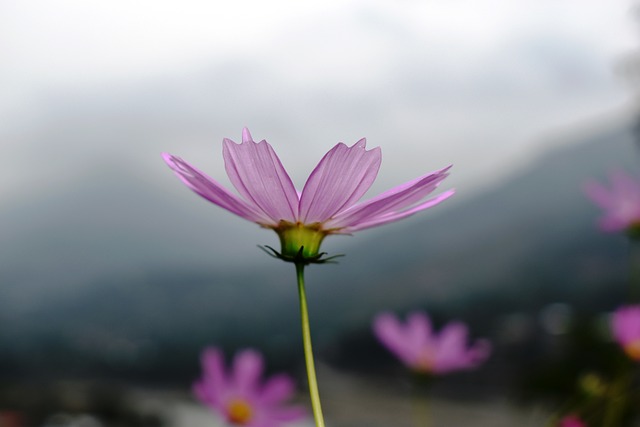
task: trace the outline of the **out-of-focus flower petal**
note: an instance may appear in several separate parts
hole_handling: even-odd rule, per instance
[[[254,143],[246,127],[243,131],[243,143],[237,144],[229,139],[225,139],[223,145],[223,155],[228,176],[234,186],[245,199],[250,201],[262,210],[262,212],[276,224],[281,220],[295,222],[298,212],[298,197],[294,185],[271,146],[265,141]]]
[[[601,230],[608,232],[612,232],[625,231],[634,237],[640,236],[640,182],[634,179],[622,171],[615,171],[610,174],[611,187],[609,189],[596,182],[590,181],[585,184],[584,189],[586,194],[590,199],[604,210],[604,215],[598,220]]]
[[[203,372],[203,376],[200,382],[194,385],[194,392],[203,400],[207,399],[212,403],[219,402],[228,386],[228,380],[225,373],[224,360],[222,353],[219,349],[211,347],[204,350],[201,357],[201,361]]]
[[[609,191],[603,186],[599,183],[590,181],[584,185],[585,192],[590,199],[603,208],[607,208],[611,202],[612,197]]]
[[[423,349],[433,346],[432,328],[430,319],[422,312],[412,312],[407,317],[406,327],[398,323],[398,328],[403,336],[404,344],[409,350],[413,356],[421,354]]]
[[[461,322],[453,322],[445,326],[439,335],[432,330],[428,317],[425,313],[415,312],[408,316],[406,324],[401,324],[392,314],[384,313],[377,316],[374,321],[374,331],[379,340],[393,353],[411,369],[436,375],[458,370],[471,369],[476,367],[488,357],[491,350],[490,343],[486,340],[477,340],[475,344],[470,347],[467,346],[468,327]]]
[[[415,353],[411,341],[406,339],[406,332],[395,316],[389,313],[382,313],[375,317],[373,325],[374,332],[378,339],[394,354],[405,363],[411,363],[415,358]]]
[[[324,222],[339,212],[348,208],[360,199],[371,186],[377,175],[381,161],[381,153],[378,147],[371,150],[366,150],[366,140],[362,139],[349,148],[341,142],[330,150],[321,160],[309,177],[304,187],[300,201],[299,218],[301,222],[306,223]]]
[[[486,339],[478,339],[472,347],[468,349],[469,358],[471,362],[477,365],[484,362],[490,355],[492,350],[492,346],[491,342]]]
[[[630,196],[634,194],[640,194],[640,184],[634,180],[627,174],[619,170],[611,172],[610,178],[612,185],[612,189],[618,194],[625,194]]]
[[[261,396],[261,400],[266,403],[273,404],[278,403],[284,400],[291,398],[294,392],[295,388],[294,384],[290,377],[286,375],[277,375],[272,377],[267,381],[262,389]]]
[[[574,414],[571,414],[564,417],[560,420],[559,427],[587,427],[587,426],[578,416]]]
[[[630,305],[628,306],[622,306],[615,311],[612,317],[612,331],[615,339],[624,346],[635,340],[640,340],[640,305]]]
[[[234,382],[238,390],[244,394],[254,393],[258,387],[259,381],[264,369],[264,363],[261,355],[257,351],[251,350],[244,350],[235,356],[233,364],[233,368]]]
[[[269,415],[274,421],[278,422],[278,426],[283,422],[289,422],[298,420],[305,417],[306,411],[304,407],[300,406],[291,406],[287,407],[281,407],[271,410]]]

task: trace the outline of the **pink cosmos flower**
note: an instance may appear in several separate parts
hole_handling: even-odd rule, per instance
[[[587,427],[587,426],[581,419],[581,418],[574,414],[571,414],[564,417],[560,420],[559,427]]]
[[[613,314],[611,323],[612,333],[614,338],[621,346],[627,355],[632,359],[640,362],[640,305],[631,305],[618,308]]]
[[[631,232],[636,231],[640,231],[640,183],[622,171],[615,171],[610,174],[611,188],[607,189],[602,185],[596,182],[588,182],[585,187],[587,195],[598,205],[604,209],[604,216],[599,220],[600,228],[604,231],[610,232],[627,231]]]
[[[375,181],[381,161],[381,152],[379,147],[366,151],[366,139],[361,139],[350,147],[340,142],[326,154],[312,172],[302,190],[298,192],[273,149],[265,140],[255,143],[246,127],[242,134],[242,143],[238,144],[229,139],[223,139],[223,156],[228,177],[239,194],[232,193],[217,182],[178,157],[163,152],[163,158],[185,184],[195,192],[207,200],[243,218],[276,231],[281,240],[283,259],[292,260],[301,256],[306,260],[317,259],[320,245],[325,236],[332,234],[346,234],[399,220],[436,205],[455,193],[452,189],[432,198],[426,199],[448,174],[449,167],[427,174],[392,189],[362,203],[357,203]]]
[[[203,377],[194,384],[193,389],[195,396],[203,403],[220,415],[231,425],[251,427],[279,427],[288,422],[295,421],[305,417],[306,413],[303,408],[296,406],[282,406],[283,401],[291,398],[294,393],[294,384],[291,378],[284,374],[273,376],[261,385],[261,378],[263,371],[263,359],[259,352],[251,350],[245,350],[236,354],[230,372],[225,371],[223,352],[216,348],[208,348],[203,352],[202,357]]]
[[[383,313],[376,316],[373,325],[374,333],[381,342],[408,367],[415,371],[437,375],[459,370],[463,370],[475,368],[487,359],[491,350],[490,343],[486,340],[477,340],[474,346],[467,348],[467,327],[459,322],[453,322],[446,325],[438,335],[432,329],[431,323],[427,315],[422,312],[415,312],[408,315],[406,324],[402,324],[395,316],[389,313]]]

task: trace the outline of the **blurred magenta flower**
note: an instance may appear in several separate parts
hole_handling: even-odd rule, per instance
[[[414,371],[437,375],[459,370],[471,369],[477,367],[488,358],[491,350],[490,344],[487,340],[481,339],[476,341],[475,345],[467,348],[467,327],[459,322],[452,322],[446,325],[438,335],[432,329],[431,323],[427,315],[422,312],[415,312],[408,315],[406,324],[402,324],[395,316],[389,313],[383,313],[376,316],[373,325],[374,333],[381,342],[406,365]]]
[[[273,149],[265,140],[255,143],[246,127],[242,134],[242,143],[238,144],[225,138],[223,142],[223,156],[228,177],[240,195],[235,195],[217,182],[178,157],[163,152],[163,158],[185,185],[207,200],[243,218],[275,231],[281,240],[281,258],[290,261],[302,259],[311,262],[319,260],[319,248],[322,241],[328,234],[346,234],[399,220],[436,205],[455,193],[452,189],[430,199],[426,198],[448,174],[449,167],[427,174],[385,192],[363,203],[357,203],[374,182],[381,163],[381,152],[379,147],[366,151],[366,139],[361,139],[350,147],[340,142],[324,156],[309,177],[301,192],[297,191]]]
[[[610,177],[611,185],[610,190],[596,182],[588,182],[585,187],[587,195],[598,205],[604,209],[604,216],[599,220],[600,228],[604,231],[611,232],[626,231],[635,234],[640,233],[640,182],[634,179],[623,171],[619,170],[611,173]]]
[[[636,361],[640,361],[640,305],[629,305],[618,308],[613,314],[611,323],[612,333],[614,338],[621,346],[627,355],[632,359]]]
[[[283,406],[283,401],[291,398],[294,393],[294,384],[291,378],[283,374],[273,376],[261,385],[261,378],[263,371],[263,357],[255,350],[245,350],[236,354],[230,372],[225,371],[223,352],[216,348],[207,348],[202,355],[203,376],[193,386],[194,395],[203,403],[220,415],[231,425],[254,427],[279,427],[289,422],[298,420],[306,416],[306,412],[302,407],[294,406]]]
[[[562,418],[559,423],[559,427],[587,427],[587,426],[581,419],[581,418],[574,414],[570,414]]]

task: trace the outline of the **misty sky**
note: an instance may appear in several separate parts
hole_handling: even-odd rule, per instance
[[[101,167],[114,172],[133,169],[150,185],[166,186],[171,193],[183,191],[160,160],[160,152],[167,151],[182,156],[221,181],[226,182],[221,155],[221,138],[239,139],[243,125],[250,128],[256,140],[265,138],[274,146],[299,188],[322,154],[340,140],[349,144],[366,135],[370,145],[383,147],[383,166],[374,190],[382,190],[451,163],[455,164],[450,182],[462,193],[505,176],[545,148],[555,137],[617,117],[630,106],[628,89],[613,69],[635,47],[637,34],[629,1],[542,0],[368,1],[236,1],[232,2],[143,0],[129,1],[35,0],[22,2],[0,1],[0,136],[6,161],[0,173],[0,201],[59,192]]]

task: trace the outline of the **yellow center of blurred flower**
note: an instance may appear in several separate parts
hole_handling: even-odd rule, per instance
[[[423,351],[417,359],[413,368],[415,371],[423,373],[428,373],[432,372],[435,361],[435,355],[430,351]]]
[[[245,400],[241,399],[233,399],[228,403],[227,408],[227,416],[230,423],[237,425],[245,425],[252,419],[253,415],[253,410],[251,406]]]
[[[629,357],[637,361],[640,361],[640,340],[635,340],[624,346],[624,350]]]

